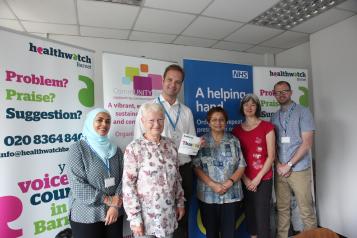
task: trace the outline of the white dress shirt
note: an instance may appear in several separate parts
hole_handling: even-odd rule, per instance
[[[196,136],[196,132],[195,129],[193,116],[191,111],[188,107],[181,103],[176,99],[175,104],[171,105],[164,99],[162,95],[158,96],[164,108],[171,118],[174,124],[179,116],[177,123],[176,128],[173,128],[165,112],[165,122],[163,131],[161,135],[172,139],[177,147],[178,148],[183,134],[188,134]],[[141,121],[142,113],[142,105],[138,112],[134,128],[134,140],[140,138],[144,134],[145,130],[143,126]],[[179,154],[178,158],[181,165],[185,164],[191,161],[190,155]],[[153,100],[149,102],[160,103],[157,97]]]

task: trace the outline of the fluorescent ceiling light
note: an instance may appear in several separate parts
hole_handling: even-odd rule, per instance
[[[252,20],[250,23],[257,25],[269,27],[286,30],[296,26],[307,20],[312,18],[333,7],[345,1],[346,0],[282,0],[276,4],[272,7]]]

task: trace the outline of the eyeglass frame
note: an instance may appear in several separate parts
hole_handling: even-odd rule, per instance
[[[285,95],[289,93],[290,91],[291,93],[291,89],[285,89],[287,90],[275,91],[274,89],[274,95],[276,96]]]

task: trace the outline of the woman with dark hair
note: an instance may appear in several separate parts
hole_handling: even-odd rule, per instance
[[[274,126],[269,122],[264,121],[260,119],[261,106],[258,97],[253,94],[247,94],[242,100],[240,106],[240,112],[245,117],[245,121],[234,129],[232,133],[238,138],[241,143],[242,149],[247,165],[243,178],[244,183],[246,188],[244,192],[246,208],[246,215],[248,231],[252,238],[266,238],[270,237],[270,203],[272,191],[272,180],[273,176],[272,165],[275,158],[275,137]]]
[[[206,238],[234,238],[236,217],[235,214],[239,203],[243,198],[243,194],[240,180],[246,166],[240,146],[239,140],[231,134],[224,131],[228,120],[227,114],[222,107],[212,107],[207,114],[207,120],[210,128],[210,132],[204,135],[205,146],[201,148],[193,161],[194,171],[198,178],[197,183],[197,195],[203,223],[206,229]]]
[[[107,238],[122,238],[123,219],[122,198],[122,185],[123,155],[120,149],[114,144],[109,141],[108,134],[111,123],[111,118],[109,112],[104,109],[98,108],[89,112],[86,117],[82,133],[83,137],[71,146],[68,154],[69,178],[71,191],[70,196],[70,224],[75,238],[96,238],[100,237]]]

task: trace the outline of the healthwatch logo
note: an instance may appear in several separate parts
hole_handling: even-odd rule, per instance
[[[274,71],[269,70],[270,76],[279,77],[293,77],[306,78],[306,73],[304,72],[300,72],[294,71],[296,72],[291,72],[286,70]]]
[[[91,64],[91,58],[88,56],[87,55],[85,56],[78,54],[71,53],[65,52],[58,48],[48,47],[47,48],[35,45],[31,42],[29,42],[29,51],[38,53],[38,54],[42,55],[46,55],[60,58],[77,61],[77,63],[84,63]],[[89,67],[84,67],[87,68]]]
[[[232,77],[238,79],[248,79],[248,71],[236,70],[232,70]]]

